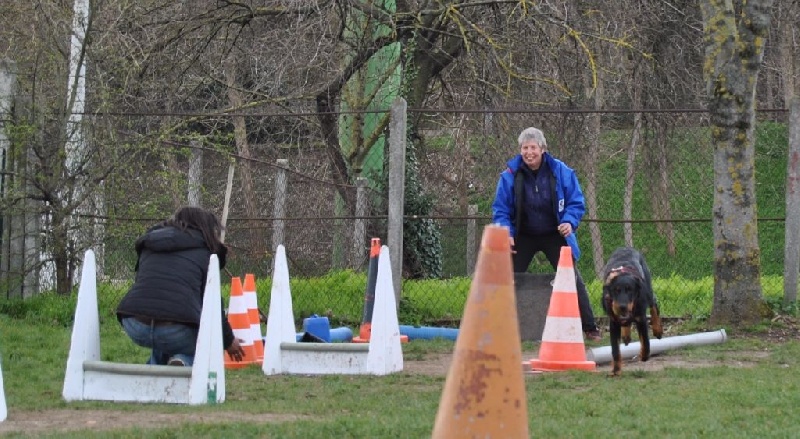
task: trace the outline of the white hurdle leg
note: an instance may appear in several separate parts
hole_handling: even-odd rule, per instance
[[[285,368],[282,362],[281,343],[291,343],[296,342],[296,336],[290,287],[288,266],[284,246],[280,244],[276,250],[276,256],[274,265],[272,286],[268,316],[262,369],[265,375],[283,374]]]
[[[96,282],[96,269],[95,256],[93,250],[87,250],[85,254],[80,282],[75,316],[71,338],[71,345],[67,362],[64,385],[62,394],[65,401],[83,400],[83,366],[85,361],[100,361],[100,353],[99,321]]]
[[[369,352],[367,358],[366,373],[376,375],[384,375],[403,370],[403,358],[392,275],[389,248],[383,245],[380,252],[372,321],[372,327],[369,344]]]
[[[2,422],[6,419],[7,415],[7,408],[3,382],[2,367],[0,363],[0,422]]]
[[[222,403],[225,399],[225,376],[221,321],[222,315],[220,269],[217,255],[212,255],[210,259],[204,296],[201,318],[196,347],[195,358],[192,369],[192,375],[189,393],[189,404]]]

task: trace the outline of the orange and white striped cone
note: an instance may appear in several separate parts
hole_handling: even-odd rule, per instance
[[[559,261],[539,351],[538,358],[530,360],[531,369],[535,371],[596,370],[596,364],[593,360],[587,362],[578,302],[575,273],[571,249],[568,245],[561,248]]]
[[[240,277],[233,277],[231,280],[231,290],[228,311],[228,321],[233,331],[233,335],[240,340],[240,344],[243,349],[245,354],[242,361],[237,361],[230,356],[227,351],[224,353],[226,369],[236,369],[245,367],[256,362],[256,354],[254,348],[251,334],[252,334],[249,315]]]
[[[254,349],[256,356],[256,363],[262,364],[264,356],[264,345],[258,308],[257,294],[254,274],[246,273],[244,281],[243,292],[248,309],[248,314],[251,327],[251,338],[253,341]]]
[[[529,438],[527,400],[524,377],[521,367],[521,340],[518,324],[509,232],[507,228],[499,225],[487,225],[484,230],[474,276],[471,286],[438,410],[432,435],[434,439],[457,438]]]

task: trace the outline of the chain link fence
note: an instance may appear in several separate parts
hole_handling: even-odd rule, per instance
[[[106,182],[105,238],[101,263],[104,280],[123,285],[132,280],[135,261],[133,243],[137,236],[191,198],[226,219],[226,241],[231,250],[226,274],[238,277],[250,272],[263,281],[271,277],[277,243],[286,247],[291,278],[314,283],[314,292],[294,298],[295,313],[339,313],[343,321],[358,321],[366,279],[370,238],[378,237],[386,244],[388,195],[386,179],[389,131],[384,129],[374,147],[365,148],[366,136],[340,133],[341,156],[332,153],[315,115],[261,114],[175,121],[177,116],[94,116],[109,119],[95,126],[117,126],[114,141],[124,143],[131,152]],[[420,279],[405,267],[401,306],[401,324],[405,307],[435,310],[427,323],[460,318],[483,227],[491,222],[491,206],[497,180],[507,161],[518,152],[517,135],[528,126],[540,127],[547,137],[549,152],[576,170],[587,201],[587,212],[577,232],[583,253],[578,266],[594,297],[600,297],[596,280],[605,259],[615,247],[628,244],[642,249],[656,278],[666,278],[675,290],[713,275],[713,238],[711,217],[714,187],[713,154],[706,112],[688,110],[595,112],[577,111],[408,111],[409,127],[406,176],[417,179],[428,213],[405,216],[406,227],[425,220],[434,226],[437,252],[441,263],[439,280]],[[759,112],[756,161],[759,228],[765,291],[782,291],[786,161],[788,134],[785,111]],[[237,116],[245,124],[246,138],[218,135],[230,128]],[[160,133],[167,124],[181,125],[183,132],[166,141]],[[529,269],[534,272],[553,271],[541,254]],[[96,142],[111,141],[109,134],[97,131],[90,137]],[[260,286],[259,303],[266,308],[269,290]],[[358,117],[357,113],[334,115],[339,118]],[[404,249],[404,256],[418,249]]]

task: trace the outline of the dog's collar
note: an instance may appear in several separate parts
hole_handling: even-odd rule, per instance
[[[640,276],[637,270],[633,269],[632,267],[624,266],[620,266],[613,268],[610,270],[610,274],[612,273],[621,274],[625,274],[625,273],[633,275],[637,277],[641,277]]]
[[[628,266],[623,265],[611,269],[605,279],[604,284],[608,285],[612,279],[622,274],[627,274],[639,279],[642,278],[640,273],[635,268]]]

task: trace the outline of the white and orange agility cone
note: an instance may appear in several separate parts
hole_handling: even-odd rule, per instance
[[[240,277],[232,277],[231,282],[231,290],[228,311],[228,321],[233,331],[233,335],[240,340],[240,344],[245,353],[244,357],[241,361],[237,361],[231,357],[226,351],[224,355],[225,369],[237,369],[256,363],[256,356],[252,338],[252,333],[249,315]]]
[[[264,355],[264,350],[263,335],[261,329],[261,325],[258,307],[257,294],[254,274],[248,273],[244,277],[243,292],[248,310],[248,314],[251,327],[251,338],[253,341],[254,349],[256,356],[256,363],[260,365],[263,361]]]
[[[479,256],[455,346],[451,365],[446,379],[431,438],[528,438],[528,412],[524,377],[521,367],[521,343],[517,315],[509,233],[507,228],[496,225],[487,225],[484,230]]]
[[[554,283],[538,356],[530,361],[531,369],[535,371],[596,370],[596,363],[592,361],[587,361],[583,336],[576,286],[576,278],[571,249],[568,245],[561,248],[560,257]]]

